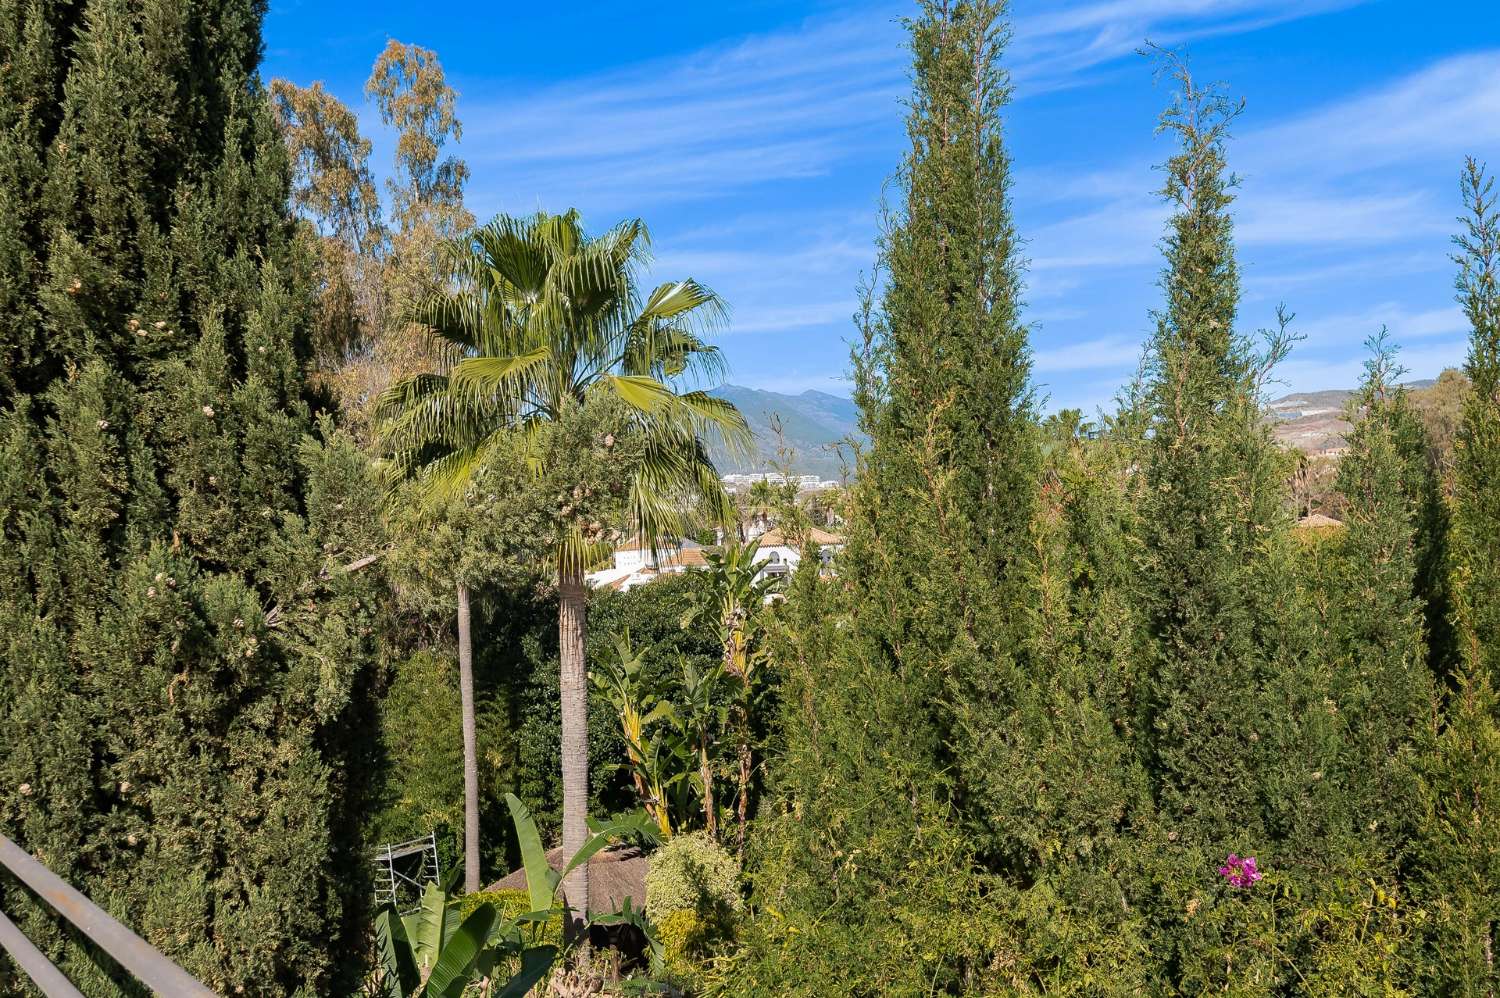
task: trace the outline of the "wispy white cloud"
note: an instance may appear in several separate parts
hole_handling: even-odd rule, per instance
[[[1240,244],[1253,249],[1353,246],[1392,247],[1451,232],[1456,211],[1451,186],[1462,152],[1500,148],[1500,49],[1447,59],[1371,91],[1334,102],[1294,118],[1249,129],[1233,143],[1229,159],[1243,178],[1236,207],[1236,233]],[[1129,266],[1153,261],[1167,211],[1151,191],[1160,181],[1144,158],[1109,170],[1092,169],[1073,175],[1024,174],[1018,187],[1058,203],[1080,203],[1085,210],[1043,226],[1031,233],[1034,270]],[[1405,166],[1399,179],[1390,172],[1398,164]]]
[[[1136,51],[1147,38],[1163,45],[1179,45],[1207,37],[1241,33],[1362,4],[1368,0],[1085,0],[1038,5],[1030,10],[1019,5],[1011,54],[1020,95],[1072,85],[1083,72]]]
[[[1108,336],[1064,345],[1036,350],[1033,356],[1033,369],[1041,374],[1105,369],[1133,365],[1142,353],[1141,340],[1124,336]]]
[[[659,220],[680,205],[697,218],[730,215],[724,223],[662,233],[654,272],[664,277],[690,274],[721,290],[733,305],[730,333],[806,336],[809,356],[784,358],[771,378],[755,376],[775,364],[742,364],[743,380],[767,388],[848,390],[821,366],[841,362],[858,275],[871,264],[879,183],[867,164],[893,169],[903,143],[900,102],[908,88],[901,3],[850,6],[790,29],[518,93],[488,104],[465,95],[463,153],[477,173],[471,200],[478,213],[577,204],[598,224],[638,212]],[[1388,166],[1448,162],[1463,145],[1500,144],[1500,53],[1478,51],[1291,119],[1253,127],[1247,117],[1231,158],[1246,177],[1237,216],[1250,288],[1312,286],[1370,274],[1360,261],[1381,254],[1399,270],[1403,246],[1444,233],[1454,213],[1447,190],[1393,182]],[[1083,337],[1083,343],[1055,345],[1040,336],[1035,370],[1076,382],[1080,373],[1130,369],[1139,355],[1140,338],[1077,333],[1114,304],[1095,278],[1150,280],[1167,211],[1151,191],[1161,182],[1147,158],[1070,172],[1028,162],[1025,150],[1012,149],[1019,161],[1016,194],[1040,220],[1023,231],[1031,261],[1029,298],[1045,306],[1032,316]],[[1019,0],[1008,57],[1019,99],[1113,73],[1145,38],[1175,45],[1362,5],[1363,0]],[[1432,343],[1446,334],[1435,316],[1397,309],[1378,320],[1374,310],[1318,318],[1321,340],[1359,342],[1365,320],[1387,321],[1394,333]],[[1261,272],[1255,262],[1284,256],[1298,252],[1299,269]],[[756,348],[733,343],[731,361]],[[803,359],[814,365],[810,374],[792,369]],[[1117,315],[1102,327],[1121,329]]]
[[[1388,301],[1359,311],[1328,314],[1300,320],[1295,323],[1295,329],[1306,337],[1305,345],[1310,351],[1336,347],[1342,350],[1363,342],[1383,327],[1388,329],[1393,343],[1399,347],[1407,345],[1413,341],[1460,336],[1467,332],[1467,321],[1458,306],[1414,310],[1398,302]]]
[[[841,163],[886,144],[899,133],[899,100],[906,88],[901,31],[888,12],[868,11],[810,21],[793,30],[758,36],[677,58],[656,60],[487,104],[467,104],[464,150],[471,163],[497,179],[510,196],[548,201],[561,197],[615,210],[638,210],[644,205],[721,195],[749,187],[825,175]]]
[[[1294,357],[1277,368],[1276,375],[1277,382],[1292,393],[1332,388],[1349,388],[1359,383],[1364,374],[1365,355],[1361,351],[1345,349],[1326,357]],[[1405,370],[1402,380],[1417,380],[1435,378],[1443,369],[1459,365],[1465,356],[1466,340],[1454,339],[1440,342],[1425,343],[1419,348],[1401,350],[1396,358]]]
[[[1500,154],[1500,50],[1453,56],[1360,93],[1338,97],[1308,112],[1252,127],[1254,107],[1230,150],[1230,161],[1244,178],[1236,206],[1236,232],[1249,306],[1241,320],[1247,329],[1262,323],[1266,301],[1289,298],[1300,315],[1295,327],[1307,335],[1277,376],[1298,391],[1356,383],[1362,372],[1363,341],[1384,324],[1404,350],[1400,359],[1416,377],[1430,377],[1462,360],[1466,326],[1434,272],[1450,267],[1445,246],[1458,208],[1453,183],[1462,153]],[[1046,306],[1086,302],[1106,324],[1119,322],[1113,302],[1124,283],[1141,289],[1157,266],[1166,210],[1150,192],[1159,181],[1146,159],[1113,167],[1060,174],[1035,169],[1018,180],[1018,190],[1050,190],[1050,221],[1032,230],[1033,274],[1043,293],[1031,297]],[[1125,378],[1139,355],[1131,340],[1086,337],[1080,344],[1040,349],[1036,369],[1076,383],[1066,372],[1110,369]],[[1431,299],[1400,299],[1402,291],[1420,287],[1439,289]],[[1088,328],[1085,318],[1070,325],[1074,331]],[[1055,217],[1063,205],[1072,206],[1072,214]],[[1350,307],[1361,299],[1378,304]]]
[[[1451,161],[1456,185],[1457,159],[1467,152],[1500,145],[1500,50],[1489,50],[1443,59],[1415,73],[1293,119],[1248,133],[1236,148],[1251,177],[1263,172],[1279,177],[1305,166],[1315,166],[1320,177],[1340,177],[1416,162]]]
[[[851,331],[850,319],[856,309],[854,276],[870,266],[874,255],[871,218],[810,211],[791,216],[741,218],[676,234],[653,262],[653,271],[662,275],[689,276],[730,295],[729,334],[816,332],[834,344]]]
[[[1390,192],[1363,194],[1310,185],[1298,189],[1276,186],[1247,191],[1239,202],[1235,231],[1240,243],[1247,246],[1326,246],[1342,244],[1366,244],[1387,245],[1426,235],[1441,235],[1450,232],[1452,209],[1445,209],[1433,191]]]
[[[1349,287],[1450,269],[1450,261],[1441,254],[1403,248],[1392,251],[1367,251],[1352,255],[1340,254],[1330,260],[1320,255],[1305,260],[1304,254],[1290,254],[1266,262],[1264,266],[1252,265],[1242,272],[1242,288],[1247,300],[1283,300],[1289,293],[1312,287],[1342,286]]]
[[[861,5],[784,30],[674,58],[654,60],[560,85],[507,96],[503,102],[465,101],[464,154],[495,189],[475,193],[486,200],[549,203],[559,197],[611,209],[723,195],[758,185],[826,176],[842,163],[876,150],[885,156],[900,144],[900,101],[908,91],[906,40],[898,22],[908,7],[889,2]],[[1018,82],[1018,96],[1078,82],[1087,71],[1128,54],[1149,35],[1171,43],[1261,27],[1366,2],[1354,0],[1065,0],[1021,5],[1005,62]]]
[[[858,303],[852,298],[818,302],[806,302],[784,306],[766,305],[737,310],[730,328],[732,333],[740,334],[774,332],[784,332],[840,325],[852,331],[851,321]]]

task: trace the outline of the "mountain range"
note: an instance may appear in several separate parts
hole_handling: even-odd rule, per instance
[[[780,464],[777,452],[783,441],[790,453],[792,471],[802,474],[815,474],[824,479],[841,480],[845,466],[834,446],[851,438],[863,441],[858,425],[858,408],[853,400],[814,390],[792,395],[734,385],[725,385],[711,391],[715,395],[734,403],[745,417],[755,435],[756,452],[748,457],[735,458],[718,445],[713,448],[714,461],[723,473],[771,470]],[[781,430],[780,441],[773,429],[773,418],[779,418]],[[852,474],[852,457],[848,457],[846,447],[846,454]]]
[[[1328,389],[1312,392],[1291,393],[1268,403],[1268,416],[1274,421],[1272,432],[1276,439],[1285,446],[1300,449],[1311,455],[1338,456],[1346,446],[1348,432],[1353,428],[1345,417],[1347,405],[1356,392],[1350,389]],[[1430,380],[1406,382],[1407,389],[1427,388],[1436,382]]]
[[[716,464],[723,473],[765,471],[779,467],[778,447],[783,443],[789,452],[792,471],[838,480],[852,470],[852,458],[845,447],[842,461],[836,446],[852,440],[865,443],[858,425],[858,408],[853,400],[810,389],[795,395],[726,384],[711,392],[737,405],[755,434],[756,448],[754,455],[734,457],[721,446],[712,447]],[[1350,425],[1344,418],[1345,407],[1355,392],[1351,388],[1290,393],[1267,404],[1275,438],[1288,447],[1298,447],[1310,454],[1340,454]],[[1432,381],[1413,381],[1406,386],[1414,389],[1430,386]],[[780,443],[773,427],[773,417],[780,419],[781,433]]]

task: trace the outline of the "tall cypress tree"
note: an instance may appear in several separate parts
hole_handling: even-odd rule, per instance
[[[1239,291],[1231,209],[1237,182],[1226,165],[1228,130],[1242,107],[1215,87],[1199,87],[1181,59],[1166,57],[1181,90],[1160,126],[1177,139],[1178,151],[1166,162],[1163,196],[1173,210],[1164,240],[1163,307],[1157,314],[1138,401],[1145,419],[1138,473],[1132,478],[1140,548],[1137,589],[1144,639],[1139,662],[1138,745],[1153,790],[1155,827],[1142,829],[1142,874],[1125,887],[1152,912],[1154,961],[1163,986],[1194,991],[1220,988],[1230,979],[1247,993],[1268,993],[1291,975],[1277,938],[1251,948],[1241,945],[1246,932],[1269,923],[1269,890],[1221,897],[1217,869],[1230,853],[1253,855],[1283,876],[1314,883],[1318,858],[1330,855],[1328,837],[1342,832],[1341,796],[1319,777],[1341,754],[1337,705],[1329,696],[1332,671],[1313,654],[1290,568],[1288,466],[1260,419],[1260,383],[1289,345],[1286,314],[1262,352],[1236,327]]]
[[[1003,832],[1000,869],[1017,893],[1014,903],[1028,974],[1039,993],[1086,982],[1095,994],[1136,995],[1147,986],[1146,932],[1140,911],[1123,885],[1133,877],[1137,829],[1150,826],[1151,804],[1145,770],[1136,758],[1134,739],[1134,658],[1138,644],[1139,619],[1130,597],[1134,569],[1127,507],[1128,449],[1117,439],[1088,439],[1067,410],[1046,420],[1041,499],[1031,538],[1034,566],[1026,607],[1031,619],[1024,651],[1026,666],[1009,690],[977,705],[991,711],[986,802],[990,823]]]
[[[1493,181],[1472,158],[1464,173],[1465,233],[1458,238],[1460,274],[1458,279],[1459,301],[1471,326],[1470,350],[1464,370],[1472,385],[1462,405],[1462,419],[1456,451],[1452,532],[1460,653],[1467,668],[1487,676],[1492,684],[1500,684],[1500,561],[1500,439],[1500,216]]]
[[[1472,329],[1465,371],[1472,385],[1464,400],[1456,453],[1450,536],[1450,583],[1457,657],[1440,727],[1427,754],[1424,781],[1426,811],[1420,855],[1421,885],[1433,914],[1433,932],[1424,963],[1429,993],[1487,995],[1500,993],[1500,799],[1500,630],[1500,453],[1500,217],[1492,181],[1472,158],[1466,165],[1462,185],[1466,213],[1464,232],[1457,238],[1458,298]]]
[[[1435,544],[1439,501],[1436,479],[1428,462],[1426,433],[1405,389],[1394,382],[1401,373],[1384,330],[1369,342],[1372,353],[1352,414],[1355,426],[1338,472],[1337,489],[1344,499],[1346,527],[1340,544],[1334,618],[1342,666],[1336,673],[1331,695],[1349,721],[1345,740],[1347,754],[1340,772],[1323,774],[1343,784],[1349,796],[1349,820],[1362,828],[1371,816],[1381,816],[1380,835],[1362,835],[1347,844],[1372,870],[1396,862],[1412,834],[1415,815],[1413,756],[1416,734],[1431,715],[1433,690],[1424,631],[1423,569]]]
[[[885,277],[879,306],[868,309],[865,349],[856,358],[857,397],[871,445],[859,473],[834,605],[814,614],[800,654],[786,660],[785,751],[775,771],[781,806],[762,845],[757,885],[764,934],[742,979],[746,993],[910,993],[971,988],[1018,973],[1001,906],[985,892],[1004,888],[977,864],[999,839],[984,800],[993,712],[979,701],[1005,692],[1019,668],[1016,650],[1026,626],[1027,556],[1039,465],[1028,379],[1027,333],[1019,318],[1020,273],[1000,119],[1010,88],[999,61],[1006,33],[1002,2],[928,0],[910,23],[913,87],[907,124],[910,148],[898,177],[903,198],[881,246]]]
[[[1025,637],[1031,525],[1041,464],[1030,388],[1028,334],[1020,319],[1020,265],[1010,206],[1009,160],[1003,144],[1001,114],[1011,92],[1000,58],[1007,35],[1003,4],[945,2],[923,4],[923,16],[911,23],[914,89],[908,123],[911,150],[901,172],[906,201],[884,239],[885,294],[856,367],[857,395],[871,447],[852,500],[855,525],[842,565],[856,599],[857,633],[906,682],[924,720],[916,730],[935,771],[952,775],[952,795],[982,850],[998,848],[982,802],[992,774],[986,743],[993,737],[991,700],[1008,700],[1020,666],[1016,649]]]
[[[366,874],[359,851],[363,745],[352,734],[367,707],[371,573],[340,570],[371,551],[376,490],[356,452],[318,427],[303,375],[310,353],[309,267],[292,242],[286,156],[258,78],[262,0],[78,0],[66,3],[0,2],[0,262],[0,389],[0,721],[9,733],[0,757],[0,821],[7,833],[218,991],[258,994],[351,993]],[[22,918],[91,994],[117,993],[113,966],[27,906]],[[22,894],[7,891],[6,908],[24,905]]]
[[[1402,945],[1415,928],[1413,896],[1399,877],[1411,860],[1421,824],[1420,768],[1434,710],[1434,692],[1425,622],[1428,615],[1428,567],[1438,544],[1440,502],[1425,429],[1405,389],[1394,382],[1401,372],[1384,330],[1371,340],[1365,378],[1351,406],[1349,448],[1338,469],[1337,488],[1343,498],[1345,525],[1329,542],[1304,554],[1319,573],[1308,578],[1310,618],[1320,625],[1322,659],[1332,664],[1326,695],[1340,722],[1338,751],[1320,761],[1318,787],[1327,788],[1315,802],[1324,809],[1326,855],[1316,858],[1316,883],[1299,885],[1296,896],[1309,931],[1301,937],[1288,925],[1284,946],[1310,985],[1355,993],[1379,993],[1409,986],[1412,961]],[[1361,918],[1374,918],[1378,931],[1359,928]]]
[[[1165,820],[1181,820],[1195,826],[1196,838],[1224,840],[1246,816],[1256,814],[1254,761],[1248,736],[1260,718],[1246,715],[1247,693],[1255,690],[1255,661],[1264,657],[1254,629],[1252,569],[1262,533],[1279,520],[1269,443],[1255,428],[1250,350],[1235,328],[1239,291],[1231,214],[1234,180],[1226,165],[1224,142],[1239,105],[1211,89],[1200,89],[1180,66],[1182,93],[1163,118],[1162,128],[1178,137],[1180,149],[1167,163],[1163,196],[1175,210],[1164,241],[1167,266],[1161,282],[1166,298],[1147,357],[1147,405],[1152,421],[1141,478],[1142,528],[1146,561],[1142,579],[1150,638],[1146,735]]]

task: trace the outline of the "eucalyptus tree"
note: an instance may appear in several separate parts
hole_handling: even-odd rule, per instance
[[[548,426],[590,409],[619,414],[599,439],[606,452],[620,447],[617,483],[581,481],[557,494],[550,554],[559,589],[560,695],[562,703],[563,846],[571,853],[587,839],[586,570],[606,558],[621,533],[609,527],[608,493],[620,495],[619,525],[651,545],[687,533],[689,512],[704,505],[725,516],[730,507],[705,439],[715,434],[737,449],[749,447],[749,428],[734,405],[684,383],[690,378],[713,376],[723,370],[719,353],[703,336],[725,316],[717,294],[692,279],[664,282],[643,296],[639,277],[648,255],[649,233],[641,220],[628,220],[595,237],[587,235],[576,210],[561,215],[503,216],[444,249],[452,273],[449,286],[419,300],[412,313],[457,355],[451,366],[403,379],[382,395],[378,407],[386,450],[397,475],[420,479],[424,493],[437,502],[456,494],[515,439],[537,474],[566,474],[569,457],[553,448],[533,447]],[[587,906],[587,868],[580,865],[566,886],[570,905]]]

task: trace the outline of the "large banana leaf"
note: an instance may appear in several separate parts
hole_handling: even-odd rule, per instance
[[[621,819],[607,823],[601,823],[590,819],[588,825],[594,833],[566,864],[559,877],[562,881],[575,869],[585,863],[601,850],[613,842],[628,837],[644,837],[655,840],[659,834],[644,811],[638,811]]]
[[[520,848],[532,910],[536,912],[551,910],[558,879],[556,874],[550,869],[537,827],[527,808],[514,794],[506,793],[506,802],[512,816]]]
[[[436,882],[429,882],[424,889],[419,908],[410,915],[402,916],[406,935],[410,942],[413,956],[418,968],[428,968],[435,964],[444,945],[446,936],[451,927],[448,899],[448,892]]]
[[[409,998],[420,985],[420,976],[406,932],[405,926],[394,905],[387,903],[378,913],[375,920],[377,949],[384,974],[387,994],[391,998]]]
[[[550,946],[541,946],[525,950],[522,955],[522,966],[519,972],[507,982],[504,987],[495,992],[494,998],[523,998],[530,990],[548,971],[557,955],[557,948]]]
[[[475,976],[475,966],[497,917],[494,905],[486,903],[478,906],[457,928],[447,940],[428,978],[423,998],[458,998]]]

